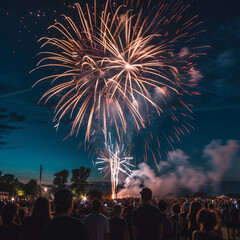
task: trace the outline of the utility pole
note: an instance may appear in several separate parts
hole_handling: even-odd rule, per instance
[[[42,193],[41,188],[41,184],[42,178],[43,168],[41,164],[40,165],[40,198],[41,196],[41,191]]]

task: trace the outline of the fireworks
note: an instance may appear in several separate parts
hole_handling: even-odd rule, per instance
[[[138,130],[146,125],[143,113],[148,112],[149,106],[153,106],[160,116],[162,109],[151,96],[153,91],[157,89],[168,94],[182,94],[185,85],[190,85],[180,81],[179,69],[175,66],[174,54],[171,49],[172,45],[182,37],[186,40],[187,29],[194,28],[193,22],[187,22],[175,33],[173,38],[169,41],[167,37],[168,32],[160,33],[163,29],[157,30],[160,23],[164,26],[171,22],[179,20],[183,11],[177,11],[179,5],[175,6],[171,20],[164,15],[167,10],[163,10],[161,5],[154,19],[144,16],[141,9],[137,14],[133,14],[132,9],[128,9],[126,5],[122,5],[113,12],[110,1],[107,1],[103,10],[100,15],[97,14],[96,3],[93,13],[86,4],[86,11],[78,4],[76,4],[80,21],[75,23],[70,17],[64,16],[67,23],[66,26],[58,22],[48,28],[54,28],[61,37],[44,37],[39,40],[44,42],[42,48],[48,45],[56,47],[56,52],[47,51],[39,53],[47,56],[40,60],[36,69],[50,67],[59,68],[55,74],[40,79],[37,83],[51,78],[54,86],[46,92],[41,99],[45,99],[45,103],[55,96],[60,97],[55,107],[55,121],[59,123],[64,116],[69,114],[72,119],[72,125],[70,135],[78,134],[82,123],[86,123],[86,129],[85,140],[89,141],[92,131],[92,123],[96,121],[101,122],[101,126],[106,134],[109,124],[113,122],[120,138],[120,129],[126,134],[127,122],[125,115],[129,113]],[[163,14],[158,22],[156,22],[157,16]],[[185,89],[185,93],[190,94]]]
[[[112,199],[116,198],[118,182],[119,178],[119,171],[128,176],[130,176],[131,172],[131,168],[135,166],[131,164],[131,159],[132,161],[133,157],[129,157],[127,152],[124,149],[124,145],[120,146],[117,142],[114,147],[114,145],[112,142],[111,138],[111,134],[109,132],[109,136],[108,143],[105,142],[105,149],[104,151],[99,153],[100,157],[97,158],[96,164],[100,164],[105,166],[99,167],[98,170],[102,171],[106,178],[109,174],[111,177],[112,195]]]
[[[71,129],[68,136],[74,135],[78,136],[81,126],[86,126],[85,141],[91,145],[93,136],[98,136],[99,132],[103,130],[105,137],[105,150],[101,152],[97,164],[107,164],[101,168],[105,175],[111,174],[112,189],[113,197],[115,197],[119,171],[129,175],[131,166],[129,162],[132,158],[127,156],[122,143],[130,122],[135,124],[137,131],[148,126],[152,122],[151,116],[153,112],[163,116],[167,112],[169,118],[173,121],[172,128],[173,135],[162,133],[172,150],[174,141],[180,141],[180,135],[184,135],[192,126],[187,120],[192,118],[184,110],[191,112],[193,105],[186,103],[184,97],[200,94],[191,88],[197,86],[197,78],[201,76],[195,69],[194,59],[202,54],[200,49],[208,46],[190,46],[190,42],[202,31],[197,28],[202,22],[196,22],[197,16],[187,19],[183,16],[189,6],[184,6],[180,0],[173,1],[160,0],[157,6],[151,7],[151,1],[147,1],[147,8],[140,7],[140,1],[126,1],[121,5],[116,6],[116,2],[107,0],[102,10],[97,8],[98,3],[94,0],[94,7],[75,5],[78,13],[78,20],[63,15],[65,19],[65,24],[57,22],[48,28],[56,30],[56,35],[52,37],[44,37],[39,40],[43,42],[42,46],[51,49],[40,53],[43,57],[34,70],[49,67],[54,69],[54,73],[40,79],[36,83],[51,79],[52,86],[42,97],[40,101],[44,99],[46,104],[51,98],[55,106],[55,114],[54,121],[57,130],[62,119],[68,116],[71,120]],[[149,148],[150,139],[154,138],[151,132],[150,137],[146,138],[144,162],[148,160],[147,151],[151,150],[151,155],[157,167],[156,153]],[[114,130],[120,144],[113,145],[108,139],[107,132]],[[181,108],[181,117],[185,118],[182,123],[178,117],[179,108]],[[160,149],[159,139],[156,135],[157,142]],[[161,154],[158,149],[158,154],[161,160]],[[166,155],[170,152],[166,150]],[[95,149],[94,153],[99,152]]]

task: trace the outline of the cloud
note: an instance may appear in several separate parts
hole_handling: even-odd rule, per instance
[[[0,98],[10,97],[16,95],[28,92],[32,89],[29,88],[25,88],[27,89],[20,89],[8,91],[4,92],[5,93],[0,94]]]
[[[238,142],[234,140],[228,140],[225,145],[219,140],[212,140],[203,150],[203,158],[208,158],[207,165],[211,166],[211,170],[206,170],[202,167],[192,165],[190,161],[190,157],[185,154],[182,150],[178,149],[174,152],[171,153],[174,161],[169,160],[161,162],[159,166],[160,172],[158,177],[155,173],[145,162],[138,165],[138,169],[133,171],[130,177],[125,178],[124,187],[118,194],[118,197],[135,196],[139,196],[140,191],[143,186],[148,187],[153,191],[153,195],[163,197],[172,194],[176,196],[184,190],[195,192],[208,187],[213,194],[217,192],[219,184],[227,169],[230,167],[231,163],[236,156],[240,148],[240,146]]]
[[[25,121],[27,119],[26,116],[20,115],[19,116],[16,112],[12,112],[11,114],[10,112],[10,117],[12,121],[21,122]]]
[[[212,166],[213,167],[213,171],[209,172],[208,176],[210,178],[214,188],[214,191],[217,191],[219,187],[219,184],[226,171],[231,165],[233,161],[234,157],[235,157],[239,150],[239,144],[237,141],[233,140],[228,140],[225,146],[221,140],[213,140],[204,148],[203,153],[203,157],[208,158],[209,158],[208,164]]]
[[[26,121],[27,117],[19,114],[15,112],[8,113],[6,108],[0,108],[0,112],[2,112],[5,114],[0,114],[0,138],[3,139],[4,137],[5,136],[10,134],[11,132],[22,128],[19,125],[20,122],[21,124]],[[0,147],[7,145],[7,142],[5,141],[0,141]],[[16,123],[17,125],[16,127],[15,125]],[[14,127],[13,125],[14,124]]]
[[[8,118],[8,116],[6,115],[1,115],[0,113],[0,120],[2,120]]]
[[[240,49],[239,45],[240,35],[240,18],[225,20],[215,28],[208,38],[208,44],[214,47],[208,52],[207,56],[198,60],[198,69],[203,73],[204,77],[199,83],[197,90],[202,93],[201,100],[198,98],[192,100],[196,108],[202,111],[216,108],[220,109],[231,108],[240,108],[240,100],[239,96],[240,86],[239,76],[240,72],[239,68],[237,67],[240,63],[240,58],[239,53]]]
[[[16,130],[19,128],[11,126],[3,124],[0,124],[0,132],[7,133],[8,133],[8,131],[12,130]]]
[[[44,124],[48,124],[49,122],[41,120],[37,120],[33,121],[36,122],[36,123],[41,125]]]
[[[7,143],[8,142],[0,141],[0,149],[4,148],[4,147]]]
[[[216,60],[219,65],[223,67],[227,67],[231,66],[235,64],[235,61],[230,50],[227,50],[218,55],[217,60]]]

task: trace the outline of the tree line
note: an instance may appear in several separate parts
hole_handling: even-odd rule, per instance
[[[77,197],[78,198],[82,195],[86,195],[86,188],[88,184],[87,179],[89,178],[91,171],[91,169],[90,168],[86,168],[82,166],[79,168],[74,169],[71,171],[72,175],[72,176],[70,180],[71,185],[69,187]],[[56,191],[62,188],[66,188],[67,186],[69,174],[70,174],[69,171],[64,169],[64,170],[57,172],[54,174],[55,178],[54,177],[53,184],[54,186],[53,191]]]
[[[16,178],[14,174],[3,174],[1,170],[0,172],[0,192],[8,192],[9,194],[9,196],[14,196],[19,195],[17,196],[26,195],[30,195],[33,197],[37,196],[39,191],[39,188],[36,180],[32,179],[30,180],[25,184],[18,180],[18,178]]]
[[[0,170],[0,192],[5,192],[9,193],[9,196],[14,196],[31,195],[31,197],[35,197],[39,195],[41,190],[39,185],[37,184],[37,180],[31,179],[25,184],[18,180],[18,178],[13,174],[4,174]],[[91,170],[90,168],[86,168],[82,166],[82,167],[71,170],[72,176],[69,183],[72,183],[68,186],[77,197],[78,199],[82,195],[86,195],[86,188],[88,184],[87,180],[90,176]],[[54,175],[53,184],[54,186],[52,190],[53,193],[60,189],[67,187],[68,180],[70,173],[69,171],[64,169],[64,170],[56,172]]]

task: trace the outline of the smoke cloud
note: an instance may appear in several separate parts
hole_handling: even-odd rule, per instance
[[[191,67],[189,73],[191,77],[191,79],[194,79],[196,81],[194,82],[201,80],[203,77],[200,71],[195,69],[194,67]]]
[[[233,160],[237,154],[239,149],[239,144],[237,141],[233,140],[228,140],[226,144],[227,145],[223,145],[221,140],[212,140],[210,144],[205,147],[203,153],[203,157],[208,158],[209,158],[208,164],[213,167],[213,170],[208,173],[208,176],[211,182],[213,189],[214,192],[217,192],[219,188],[219,184],[225,172],[231,165],[233,161]]]
[[[189,53],[190,55],[190,52],[188,48],[186,47],[184,47],[180,50],[179,57],[182,58],[188,55]]]
[[[156,175],[154,170],[150,168],[150,166],[145,163],[138,164],[138,169],[133,171],[130,177],[125,178],[124,187],[118,194],[118,197],[139,196],[139,193],[142,187],[148,187],[153,191],[153,195],[162,197],[167,196],[176,196],[184,190],[195,192],[199,191],[206,186],[211,187],[211,192],[215,193],[217,190],[226,170],[230,167],[240,148],[238,141],[234,140],[228,140],[224,146],[221,140],[214,140],[204,147],[202,157],[207,164],[208,170],[203,167],[193,165],[190,161],[190,157],[181,150],[177,148],[175,152],[170,153],[174,160],[161,161],[159,165],[159,176]]]

